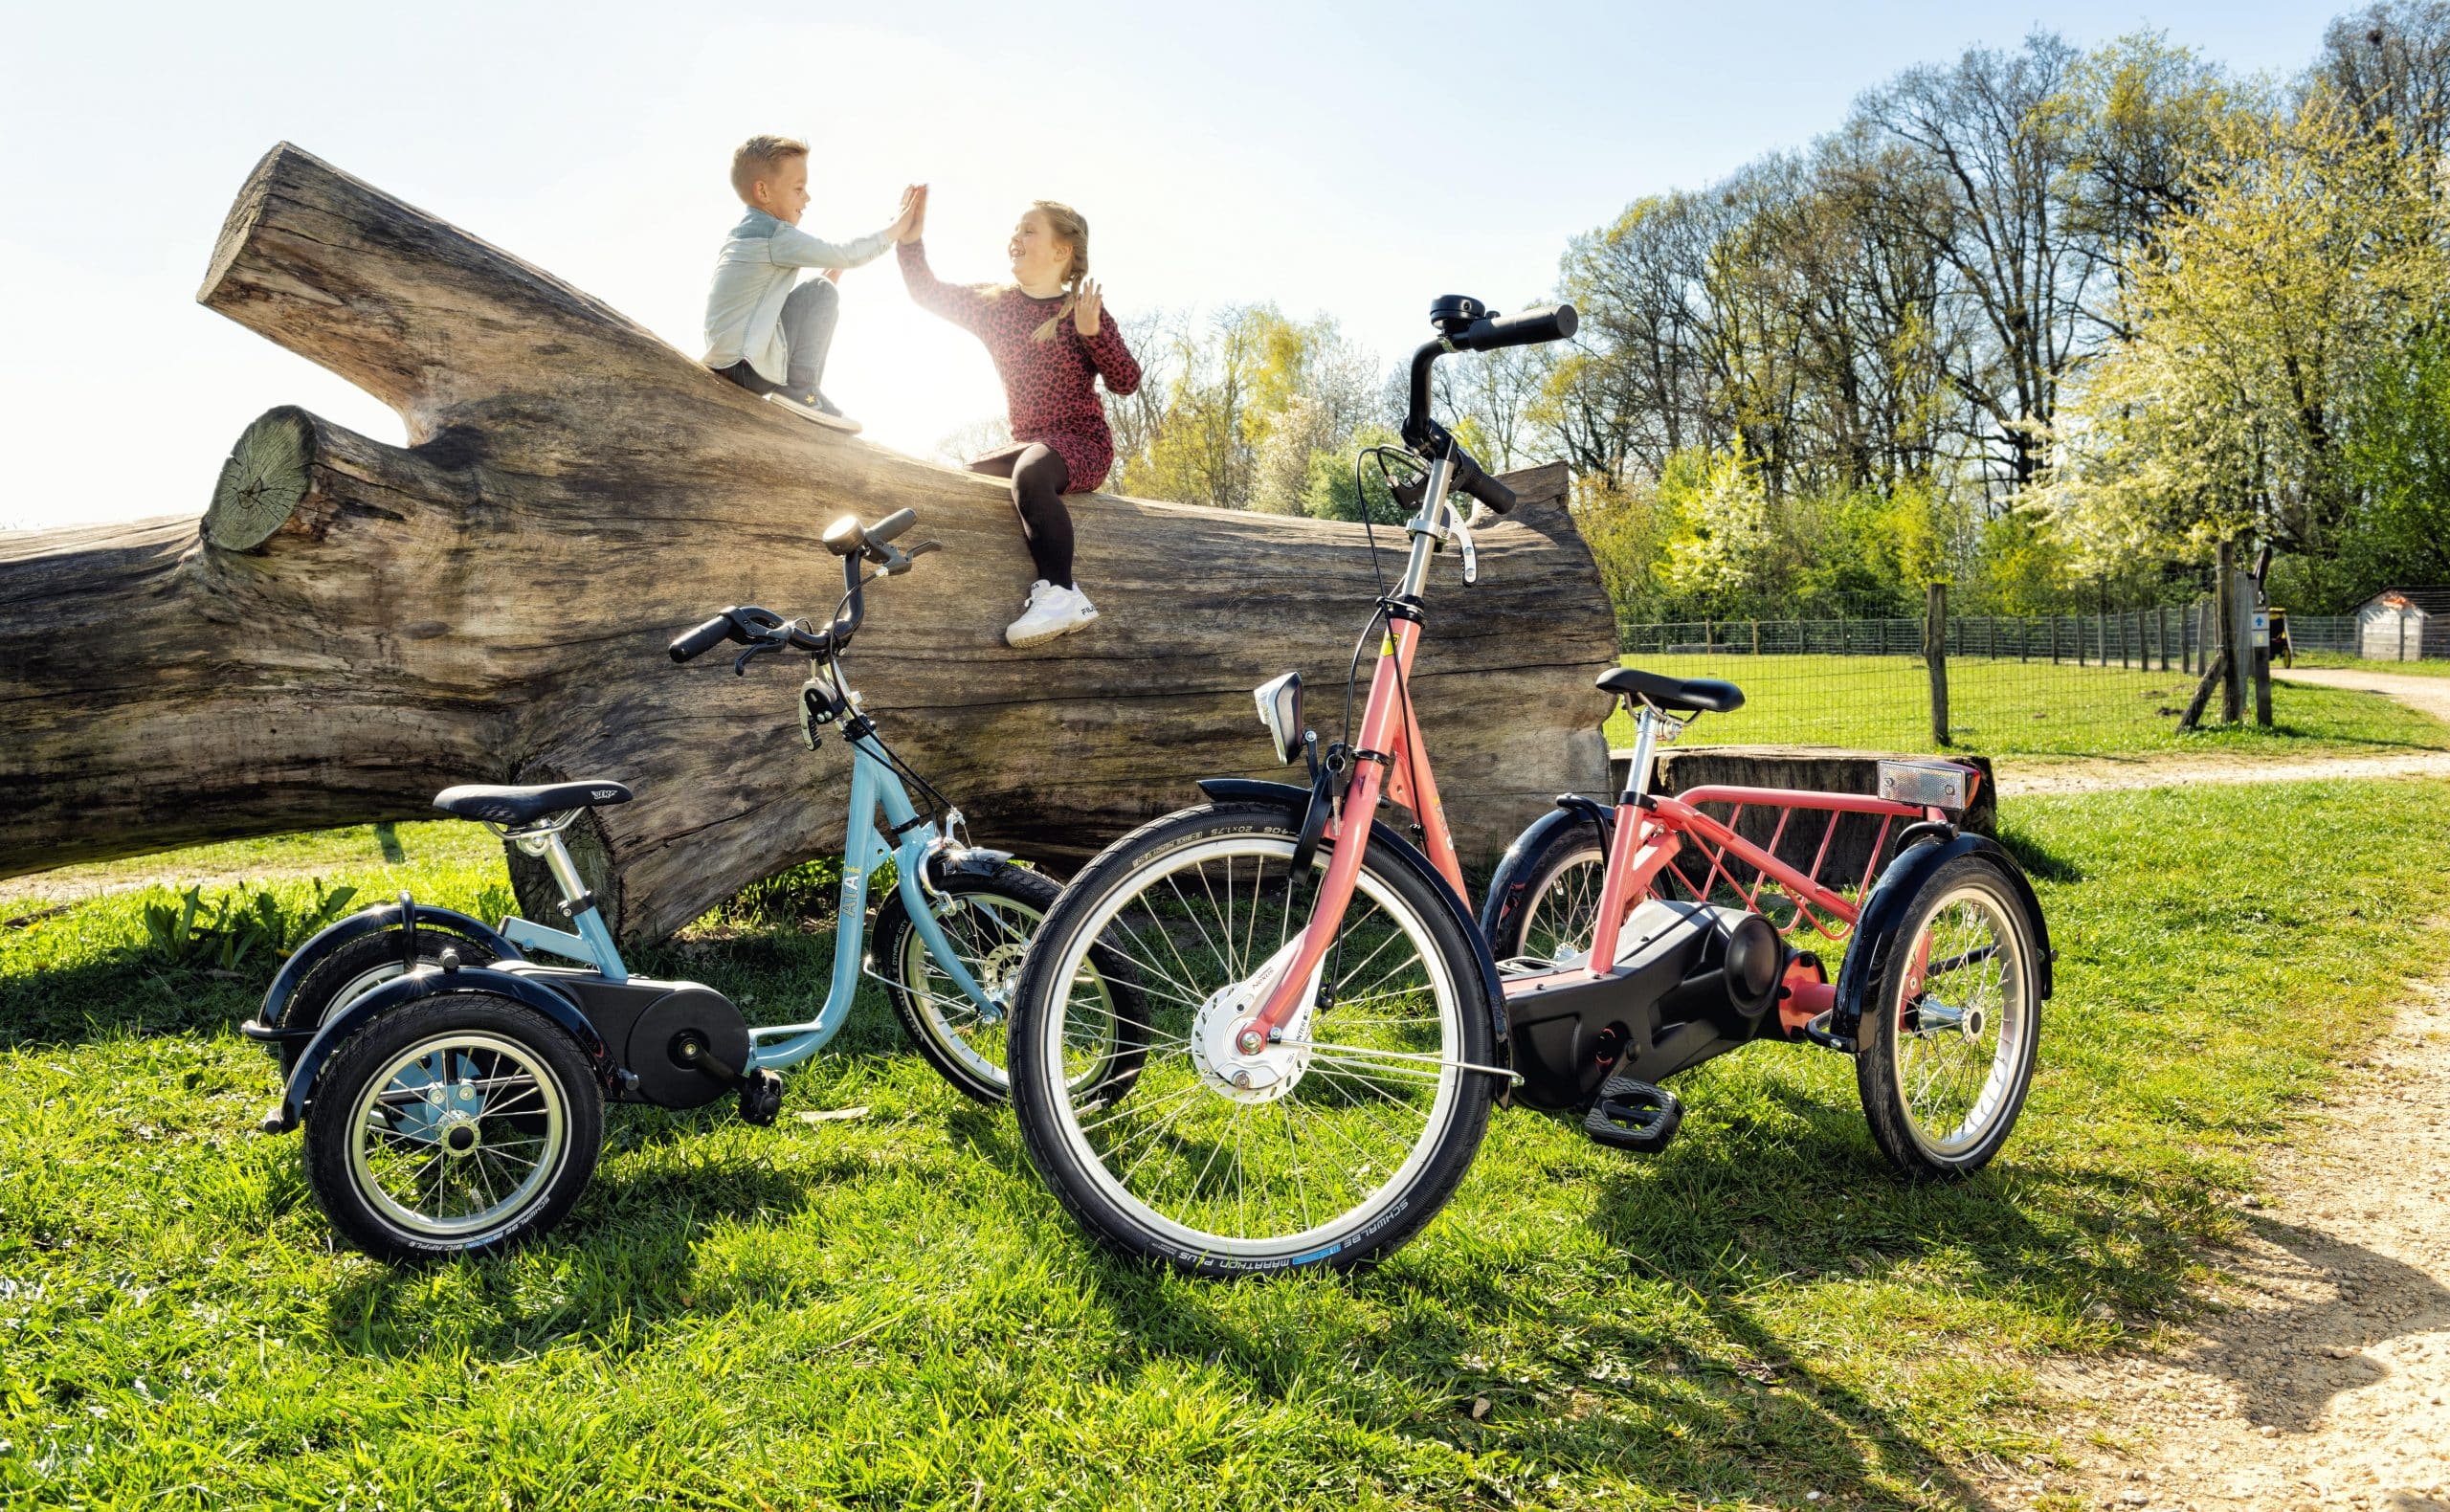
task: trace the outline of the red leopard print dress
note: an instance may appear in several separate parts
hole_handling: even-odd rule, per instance
[[[1059,308],[1060,299],[1034,299],[1015,287],[989,288],[946,283],[931,274],[920,240],[898,246],[898,261],[912,299],[923,307],[970,331],[985,344],[1006,389],[1010,428],[1016,446],[1041,442],[1062,457],[1069,472],[1067,492],[1090,492],[1102,485],[1113,460],[1113,439],[1094,382],[1102,375],[1110,393],[1126,396],[1137,389],[1143,375],[1110,311],[1102,313],[1098,335],[1084,339],[1068,317],[1045,342],[1033,335]]]

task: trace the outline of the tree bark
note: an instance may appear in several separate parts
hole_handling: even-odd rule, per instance
[[[659,938],[746,882],[842,845],[847,759],[836,741],[812,756],[795,739],[795,670],[762,664],[735,681],[720,657],[676,669],[662,652],[670,635],[730,603],[821,616],[839,594],[838,567],[819,541],[830,520],[911,507],[946,550],[871,592],[867,626],[845,662],[887,739],[967,812],[978,837],[1048,861],[1083,858],[1134,822],[1195,799],[1194,777],[1274,771],[1247,690],[1281,670],[1303,670],[1315,721],[1334,735],[1346,665],[1377,589],[1359,527],[1092,495],[1076,497],[1080,572],[1103,611],[1095,628],[1024,654],[999,642],[1031,574],[1004,485],[825,431],[755,399],[584,293],[284,144],[252,173],[216,244],[201,301],[361,386],[400,411],[411,445],[390,447],[289,407],[268,411],[238,438],[203,516],[0,538],[0,877],[249,834],[418,816],[450,783],[608,776],[633,785],[636,801],[594,812],[581,845],[616,929]],[[1440,562],[1414,688],[1460,844],[1484,860],[1556,793],[1607,780],[1595,676],[1613,664],[1613,619],[1554,466],[1512,476],[1524,506],[1482,537],[1478,589]]]

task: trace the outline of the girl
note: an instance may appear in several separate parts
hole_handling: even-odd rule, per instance
[[[970,462],[971,470],[1010,478],[1012,496],[1037,575],[1023,613],[1005,631],[1007,644],[1017,649],[1039,644],[1088,625],[1099,612],[1073,581],[1074,532],[1063,493],[1095,491],[1113,462],[1113,441],[1094,382],[1102,375],[1110,393],[1128,395],[1141,384],[1141,370],[1113,322],[1103,319],[1101,285],[1088,279],[1088,227],[1078,211],[1056,202],[1037,200],[1020,219],[1008,245],[1013,283],[983,287],[947,284],[932,276],[922,246],[927,189],[919,185],[914,208],[898,239],[898,259],[910,294],[920,305],[971,331],[985,344],[1005,386],[1013,445]]]

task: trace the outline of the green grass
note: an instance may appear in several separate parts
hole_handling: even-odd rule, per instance
[[[2331,652],[2299,652],[2294,656],[2295,664],[2302,667],[2362,670],[2383,675],[2399,675],[2450,677],[2450,659],[2439,658],[2400,661],[2372,660]]]
[[[1949,661],[1951,737],[1958,749],[1995,755],[2125,755],[2169,751],[2309,754],[2376,748],[2450,749],[2450,726],[2376,694],[2274,682],[2274,727],[2210,725],[2189,734],[2175,728],[2197,679],[2190,674],[1959,657]],[[1805,744],[1917,751],[1931,746],[1927,671],[1912,657],[1715,655],[1627,656],[1625,664],[1679,678],[1726,678],[1745,690],[1748,702],[1732,715],[1703,715],[1686,743],[1714,745]],[[1632,745],[1632,722],[1619,710],[1606,725],[1612,746]]]
[[[1761,1046],[1681,1080],[1691,1117],[1672,1148],[1645,1161],[1595,1147],[1562,1123],[1503,1112],[1455,1204],[1411,1247],[1370,1277],[1200,1284],[1109,1260],[1077,1234],[1025,1167],[1009,1117],[962,1101],[903,1049],[881,1003],[862,1002],[838,1048],[791,1076],[788,1109],[869,1108],[850,1121],[749,1129],[724,1114],[615,1113],[607,1161],[572,1221],[546,1241],[501,1259],[392,1273],[334,1246],[301,1182],[296,1139],[252,1131],[274,1088],[267,1056],[234,1033],[260,985],[151,970],[138,954],[140,892],[91,901],[0,936],[0,1504],[198,1506],[1962,1506],[1974,1499],[1952,1466],[2045,1452],[2025,1367],[2041,1351],[2100,1349],[2182,1303],[2204,1243],[2232,1234],[2262,1144],[2285,1137],[2416,971],[2450,957],[2431,920],[2450,872],[2450,788],[2411,782],[2152,790],[2019,800],[2009,811],[2062,951],[2034,1103],[2000,1164],[1960,1187],[1904,1187],[1874,1153],[1841,1058]],[[648,968],[701,975],[779,1016],[821,989],[826,938],[732,923],[650,954]],[[498,906],[500,864],[460,854],[441,828],[402,826],[400,872],[437,902]],[[326,845],[332,881],[392,885],[371,840],[321,838],[266,856]]]

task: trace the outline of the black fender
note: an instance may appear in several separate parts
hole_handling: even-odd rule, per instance
[[[1392,855],[1428,881],[1474,949],[1490,1010],[1494,1042],[1503,1056],[1508,1036],[1504,996],[1495,959],[1469,907],[1428,856],[1384,822],[1373,818],[1370,843],[1372,854]],[[1215,778],[1198,781],[1199,790],[1212,801],[1261,803],[1285,810],[1292,829],[1300,830],[1313,796],[1310,788],[1254,779]]]
[[[1481,927],[1484,938],[1493,943],[1499,936],[1501,928],[1521,906],[1529,880],[1528,868],[1559,833],[1586,824],[1595,830],[1603,854],[1613,849],[1615,814],[1610,807],[1579,794],[1560,794],[1555,801],[1556,807],[1537,819],[1511,843],[1491,878],[1481,912]]]
[[[1932,838],[1906,846],[1882,873],[1859,916],[1836,986],[1831,1030],[1850,1045],[1857,1037],[1862,1011],[1888,952],[1904,925],[1905,909],[1924,882],[1941,867],[1960,856],[1977,853],[1995,862],[2008,877],[2032,927],[2038,946],[2039,997],[2046,999],[2052,994],[2054,953],[2043,913],[2027,878],[2012,855],[1990,836],[1961,832],[1952,838]]]
[[[331,923],[305,942],[284,963],[269,988],[255,1022],[265,1031],[282,1031],[289,1004],[308,974],[327,957],[365,936],[400,927],[412,910],[418,926],[434,926],[482,944],[498,959],[524,959],[518,947],[492,927],[471,916],[454,910],[414,904],[403,899],[365,909]]]
[[[297,1126],[326,1061],[346,1038],[383,1013],[413,1002],[454,993],[486,993],[510,998],[538,1011],[571,1035],[609,1087],[620,1072],[598,1031],[575,1002],[538,978],[478,967],[450,970],[425,966],[367,992],[325,1022],[300,1054],[278,1107],[261,1123],[265,1133],[285,1132]]]

